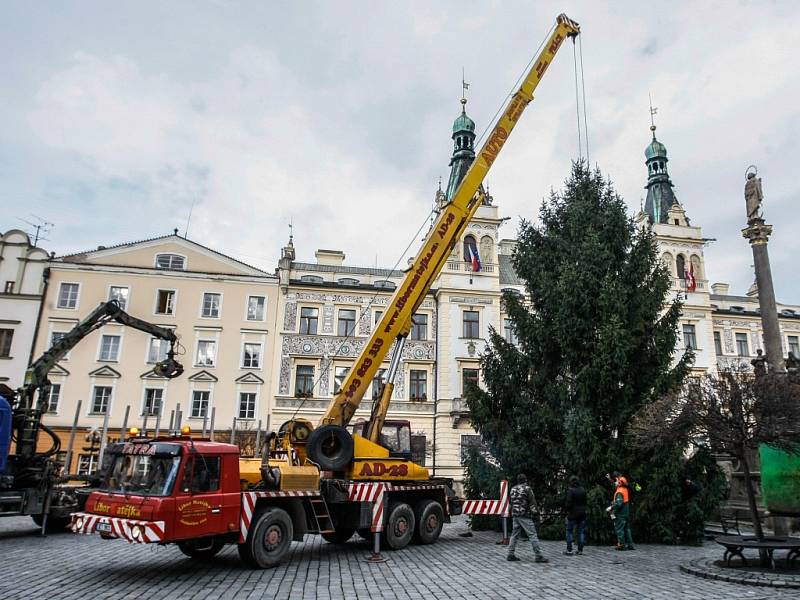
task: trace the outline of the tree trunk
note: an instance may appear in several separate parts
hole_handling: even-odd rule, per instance
[[[746,449],[742,449],[740,457],[741,465],[743,471],[748,501],[756,537],[759,542],[763,541],[764,537],[762,525],[756,502],[756,498]],[[759,550],[759,554],[761,566],[769,566],[769,557],[766,550]]]

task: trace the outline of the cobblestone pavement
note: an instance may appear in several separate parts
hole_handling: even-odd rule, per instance
[[[465,531],[464,521],[447,526],[439,542],[430,546],[411,546],[402,551],[384,554],[390,561],[380,564],[367,564],[368,544],[354,541],[341,548],[328,544],[313,535],[294,545],[289,561],[277,568],[263,571],[244,569],[233,546],[225,549],[214,561],[200,562],[184,557],[176,547],[139,546],[120,541],[66,533],[41,538],[29,518],[0,518],[0,550],[4,575],[0,580],[0,599],[113,599],[142,598],[198,599],[305,598],[309,599],[394,598],[406,600],[468,598],[605,599],[623,597],[650,599],[695,598],[705,600],[728,599],[797,598],[797,590],[776,590],[703,579],[680,572],[679,565],[700,556],[718,556],[721,550],[711,543],[701,548],[639,545],[634,552],[617,553],[611,548],[588,547],[584,556],[562,556],[563,543],[542,542],[550,564],[535,564],[528,542],[521,543],[516,554],[523,560],[516,563],[505,561],[505,548],[495,545],[497,534],[480,532],[467,539],[456,535]]]

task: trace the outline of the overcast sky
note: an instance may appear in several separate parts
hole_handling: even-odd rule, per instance
[[[755,163],[763,178],[765,218],[776,227],[769,246],[778,301],[800,303],[800,283],[795,275],[800,242],[798,155],[800,78],[798,73],[800,2],[614,2],[604,9],[595,2],[228,2],[6,2],[0,8],[0,230],[30,227],[18,219],[41,217],[55,224],[43,246],[59,254],[183,231],[194,202],[188,237],[272,272],[292,220],[299,260],[314,260],[315,248],[343,249],[350,264],[393,266],[430,210],[440,175],[447,182],[451,126],[460,109],[462,66],[469,84],[467,112],[483,131],[561,10],[581,23],[591,161],[610,177],[634,214],[645,194],[644,147],[650,142],[648,93],[657,107],[657,136],[668,147],[670,176],[690,219],[712,241],[704,251],[709,280],[731,282],[733,293],[745,293],[753,279],[751,250],[739,231],[745,224],[743,189],[745,168]],[[578,152],[572,44],[564,45],[487,180],[502,215],[511,217],[501,236],[514,238],[519,217],[536,218],[543,197],[562,185]]]

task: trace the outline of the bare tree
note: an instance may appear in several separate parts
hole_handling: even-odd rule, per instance
[[[750,458],[757,451],[760,444],[766,444],[788,452],[800,454],[800,378],[790,375],[771,373],[757,377],[743,368],[730,368],[689,381],[681,392],[666,396],[648,405],[636,415],[631,432],[634,443],[642,447],[657,447],[667,442],[703,440],[717,450],[739,459],[743,472],[749,507],[758,540],[763,540],[763,528],[757,508]]]

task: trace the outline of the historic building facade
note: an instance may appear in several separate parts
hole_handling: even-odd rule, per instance
[[[763,348],[763,336],[757,292],[754,284],[744,296],[730,294],[729,285],[724,283],[708,284],[703,248],[710,240],[704,238],[700,227],[692,226],[684,208],[675,195],[668,171],[667,148],[655,138],[656,127],[652,126],[653,139],[645,150],[648,178],[646,187],[648,191],[644,208],[636,218],[640,225],[653,227],[661,254],[661,260],[672,276],[672,294],[680,296],[684,304],[679,333],[679,349],[692,348],[695,354],[694,372],[703,373],[712,369],[744,364],[749,369],[750,362]],[[778,303],[779,319],[784,356],[791,354],[800,359],[800,306]]]
[[[28,235],[20,230],[12,229],[0,235],[0,314],[0,382],[13,389],[22,385],[29,360],[44,291],[47,285],[44,273],[49,257],[46,251],[32,244]]]
[[[57,258],[49,262],[49,280],[33,355],[40,356],[51,344],[103,302],[115,298],[130,315],[177,332],[180,342],[178,360],[186,367],[183,376],[169,381],[153,373],[153,365],[167,355],[168,343],[112,321],[77,344],[49,375],[53,384],[44,422],[61,435],[63,448],[80,399],[79,428],[72,469],[87,470],[94,467],[91,456],[82,452],[86,431],[101,430],[107,420],[110,437],[117,438],[124,424],[142,427],[146,418],[151,433],[158,422],[163,433],[168,429],[171,415],[181,410],[182,422],[198,432],[209,428],[213,414],[216,430],[232,429],[234,418],[253,427],[267,412],[272,386],[273,327],[277,305],[278,278],[175,234]]]
[[[499,229],[503,222],[489,193],[414,317],[415,324],[402,355],[388,418],[410,420],[415,459],[431,468],[436,475],[463,479],[462,455],[465,449],[478,441],[462,399],[466,381],[481,381],[479,360],[491,326],[513,340],[513,331],[503,312],[501,294],[503,289],[523,290],[510,264],[515,241],[500,239]],[[296,249],[291,241],[282,251],[278,272],[281,293],[276,330],[281,339],[276,345],[274,406],[271,412],[272,428],[297,415],[316,422],[326,409],[404,274],[400,271],[345,265],[345,253],[339,250],[317,250],[316,263],[296,262]],[[450,164],[451,173],[447,188],[436,192],[434,200],[438,209],[453,195],[474,157],[475,124],[463,110],[453,125],[454,150]],[[368,417],[372,401],[379,393],[382,373],[388,366],[388,361],[373,383],[371,397],[364,398],[354,420]]]

